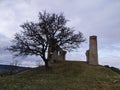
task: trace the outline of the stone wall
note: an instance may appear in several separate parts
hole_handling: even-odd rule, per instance
[[[60,60],[64,61],[66,57],[66,54],[67,52],[61,49],[61,48],[53,50],[52,47],[49,47],[48,50],[48,59],[50,63],[54,63],[55,61]]]
[[[98,65],[98,55],[97,42],[97,36],[90,36],[89,41],[89,50],[86,51],[86,55],[87,61],[89,64]]]

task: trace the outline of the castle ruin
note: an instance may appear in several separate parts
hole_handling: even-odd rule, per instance
[[[55,61],[60,60],[65,61],[66,55],[67,52],[62,49],[59,47],[56,48],[52,46],[51,48],[51,45],[48,49],[48,60],[50,60],[50,63],[54,63]]]
[[[86,51],[86,55],[87,63],[89,64],[98,65],[98,56],[97,43],[97,36],[90,36],[89,41],[89,50]]]

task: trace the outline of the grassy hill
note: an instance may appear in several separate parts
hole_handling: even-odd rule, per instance
[[[43,67],[36,68],[25,71],[20,73],[16,75],[4,77],[0,77],[0,90],[120,90],[120,74],[117,73],[108,68],[100,66],[88,65],[87,63],[83,62],[77,62],[68,61],[64,62],[60,62],[53,65],[51,69],[47,70]]]

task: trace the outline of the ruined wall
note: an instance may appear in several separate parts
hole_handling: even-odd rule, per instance
[[[54,63],[55,61],[60,60],[64,61],[66,57],[66,53],[68,53],[60,48],[58,50],[53,47],[49,47],[48,50],[48,59],[50,63]],[[52,48],[54,49],[56,50],[52,50]]]
[[[86,55],[87,61],[89,64],[98,65],[98,55],[97,42],[97,36],[90,36],[89,41],[89,50],[86,51]]]
[[[66,57],[66,54],[67,52],[63,50],[61,50],[59,51],[58,60],[63,60],[64,61]]]

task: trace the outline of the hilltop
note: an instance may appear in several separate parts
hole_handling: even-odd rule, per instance
[[[4,77],[0,77],[0,90],[120,90],[120,74],[117,73],[113,71],[109,68],[104,67],[99,65],[100,66],[90,65],[84,62],[63,61],[65,62],[59,62],[53,65],[51,69],[47,70],[43,67],[41,67],[30,69],[15,75]]]

